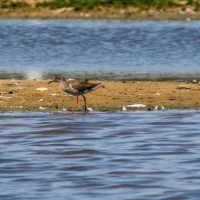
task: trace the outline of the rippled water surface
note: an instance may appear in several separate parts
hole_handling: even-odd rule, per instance
[[[179,21],[174,22],[166,21],[119,21],[63,20],[0,20],[0,78],[47,78],[52,78],[52,74],[61,73],[68,77],[81,78],[108,79],[169,79],[196,78],[200,72],[199,62],[200,63],[200,21],[185,22]]]
[[[199,132],[200,122],[200,111],[181,111],[174,110],[170,111],[102,112],[92,112],[88,114],[77,113],[73,115],[67,112],[53,113],[38,113],[34,112],[18,113],[0,113],[0,199],[7,200],[38,199],[58,200],[102,199],[111,200],[154,199],[199,199],[200,193],[200,136]],[[52,78],[54,74],[62,73],[65,77],[104,79],[182,79],[197,78],[200,71],[200,21],[191,22],[145,21],[127,21],[55,20],[0,20],[0,78],[35,78],[39,79]]]
[[[200,193],[200,136],[199,132],[200,122],[200,111],[180,111],[175,110],[171,111],[106,112],[92,112],[88,114],[77,113],[73,115],[67,112],[65,113],[0,113],[0,199],[45,199],[52,200],[57,199],[61,200],[68,199],[76,200],[85,199],[111,199],[115,200],[142,199],[199,199]]]

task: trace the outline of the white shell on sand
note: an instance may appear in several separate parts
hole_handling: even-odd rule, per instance
[[[38,88],[35,90],[44,91],[49,90],[46,88]]]
[[[41,106],[39,106],[40,111],[41,110],[44,110],[47,109]]]
[[[180,85],[175,89],[191,89],[191,87],[187,85]]]
[[[133,105],[128,105],[125,107],[139,107],[137,108],[142,107],[146,107],[146,105],[142,104],[131,104]]]
[[[127,110],[125,106],[123,104],[122,111],[126,111]]]

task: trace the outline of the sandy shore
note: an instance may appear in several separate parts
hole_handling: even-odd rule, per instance
[[[137,82],[131,81],[90,81],[93,82],[101,82],[104,86],[92,92],[86,94],[87,106],[95,110],[122,110],[122,106],[125,106],[135,104],[143,104],[147,106],[143,108],[127,108],[127,110],[153,110],[157,105],[160,110],[162,105],[166,109],[200,109],[200,86],[199,84],[180,82],[145,82],[141,81]],[[77,98],[69,95],[61,90],[58,83],[47,84],[49,80],[0,80],[0,108],[1,112],[18,111],[61,111],[64,109],[71,110]],[[83,99],[80,95],[77,110],[84,110],[84,104]],[[43,91],[37,90],[39,88],[47,88]]]

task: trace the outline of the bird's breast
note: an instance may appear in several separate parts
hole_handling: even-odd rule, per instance
[[[72,84],[70,84],[60,83],[60,86],[62,90],[72,95],[78,95],[78,91],[72,87]]]

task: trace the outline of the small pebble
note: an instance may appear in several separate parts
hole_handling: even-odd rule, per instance
[[[58,104],[56,103],[52,103],[50,107],[53,109],[58,109]]]
[[[40,99],[39,101],[38,99],[38,102],[42,102],[43,100],[44,99]]]
[[[14,85],[20,85],[22,83],[20,82],[15,82]]]

